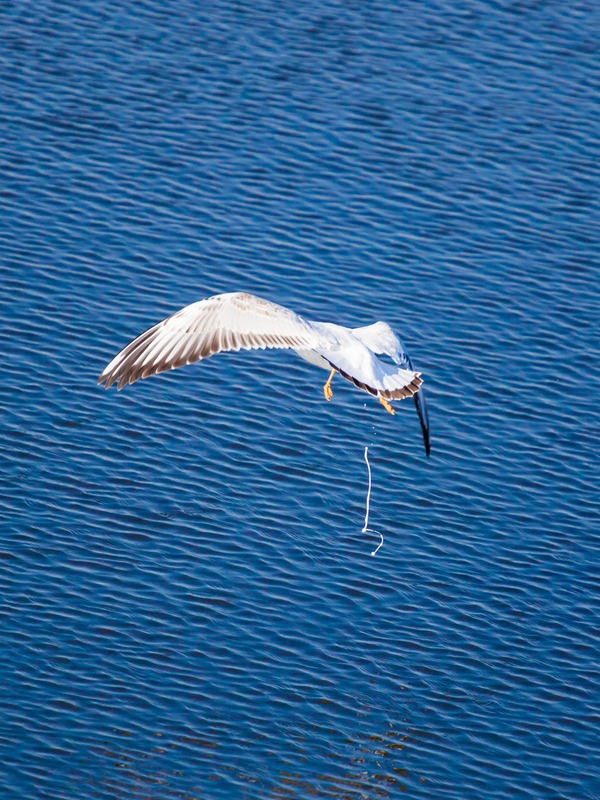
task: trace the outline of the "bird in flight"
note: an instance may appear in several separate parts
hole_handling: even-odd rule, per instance
[[[390,401],[413,397],[421,425],[426,453],[430,452],[429,421],[420,373],[413,370],[412,363],[402,343],[387,323],[381,321],[364,327],[349,328],[331,323],[306,320],[291,310],[248,293],[236,292],[216,295],[187,306],[140,335],[120,351],[101,373],[98,382],[108,388],[116,383],[119,390],[126,385],[147,377],[207,358],[219,352],[258,349],[292,349],[302,358],[312,364],[328,370],[330,374],[323,388],[325,397],[329,401],[333,395],[331,384],[336,373],[377,398],[388,413],[395,413]],[[393,364],[378,358],[379,354],[389,356]]]

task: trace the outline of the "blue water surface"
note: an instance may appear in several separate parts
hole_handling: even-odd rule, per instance
[[[599,326],[600,5],[508,0],[349,0],[74,2],[10,0],[0,5],[0,244],[2,461],[0,567],[0,795],[14,799],[430,798],[434,800],[599,800],[598,760]],[[383,318],[399,331],[426,383],[432,428],[432,456],[426,459],[412,401],[402,402],[393,418],[374,399],[337,377],[331,404],[323,399],[324,374],[286,352],[229,354],[139,383],[118,394],[95,386],[100,370],[127,341],[178,308],[213,293],[239,290],[255,292],[311,318],[358,326]],[[373,478],[369,532],[363,534],[367,473],[362,451],[368,445]]]

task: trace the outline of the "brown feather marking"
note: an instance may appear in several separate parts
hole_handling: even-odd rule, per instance
[[[355,378],[339,368],[332,363],[328,362],[333,368],[337,370],[342,377],[351,382],[356,386],[361,389],[362,389],[375,396],[378,394],[378,390],[372,387],[371,387]]]
[[[345,372],[328,360],[331,367],[338,371],[341,376],[352,383],[359,388],[375,396],[381,396],[387,399],[404,399],[411,396],[417,392],[423,381],[417,374],[408,386],[392,390],[379,390],[364,383]]]
[[[207,338],[202,338],[199,344],[198,353],[198,360],[202,359],[207,358],[211,355],[210,348],[210,344]]]
[[[118,355],[123,355],[123,359],[106,376],[103,380],[106,381],[106,388],[110,388],[116,380],[121,378],[124,372],[133,364],[137,357],[145,348],[148,342],[154,335],[158,326],[153,326],[135,339],[123,348]]]
[[[379,393],[387,399],[403,399],[412,396],[418,392],[420,387],[423,383],[423,379],[416,375],[410,384],[398,389],[390,390],[383,390]]]

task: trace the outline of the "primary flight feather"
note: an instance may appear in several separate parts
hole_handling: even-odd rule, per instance
[[[422,428],[426,453],[430,452],[429,423],[420,373],[414,371],[409,357],[400,340],[385,322],[377,322],[369,326],[352,329],[330,323],[306,320],[289,309],[247,293],[237,292],[216,295],[187,306],[140,335],[118,353],[103,371],[98,380],[108,388],[116,383],[119,390],[137,380],[207,358],[219,352],[255,349],[293,349],[302,359],[331,372],[323,390],[327,401],[332,397],[331,382],[336,372],[362,389],[377,397],[389,413],[395,413],[389,401],[398,400],[413,396]],[[390,364],[377,357],[382,354],[389,356],[394,363]]]

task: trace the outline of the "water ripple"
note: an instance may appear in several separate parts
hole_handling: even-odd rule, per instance
[[[71,6],[10,4],[3,10],[1,100],[4,140],[0,194],[2,381],[0,611],[2,797],[195,798],[366,797],[594,799],[600,792],[595,760],[597,719],[598,378],[597,254],[598,186],[597,10],[588,4],[407,2],[400,11],[388,2],[231,5],[227,2],[123,5],[105,1]],[[339,379],[331,404],[323,402],[320,374],[285,352],[230,355],[108,394],[94,386],[102,366],[134,335],[184,305],[216,291],[250,290],[312,317],[353,325],[381,318],[398,327],[427,383],[433,434],[432,459],[424,458],[415,409],[407,402],[392,420],[373,401]],[[367,444],[373,472],[370,524],[386,541],[373,559],[378,534],[362,533],[367,479],[362,453]]]

